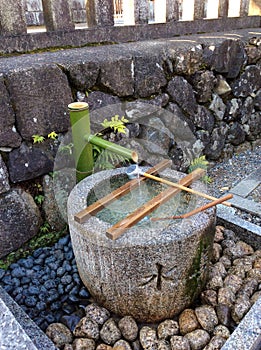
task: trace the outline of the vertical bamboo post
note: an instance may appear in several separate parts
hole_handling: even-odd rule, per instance
[[[92,173],[93,167],[93,160],[92,145],[83,138],[87,135],[90,135],[90,124],[89,107],[87,103],[83,102],[75,102],[68,105],[70,116],[71,125],[72,131],[72,136],[74,148],[74,155],[76,171],[77,183],[81,180]]]

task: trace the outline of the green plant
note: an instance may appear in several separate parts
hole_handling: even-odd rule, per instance
[[[103,170],[112,169],[120,163],[124,163],[129,162],[129,159],[121,155],[115,153],[107,149],[104,149],[94,144],[93,145],[93,157],[95,164],[96,170]],[[116,133],[126,133],[126,127],[125,125],[128,121],[124,116],[119,119],[119,115],[114,115],[116,116],[111,117],[111,120],[106,119],[100,124],[106,129],[110,128]],[[102,133],[96,135],[102,137]]]
[[[105,119],[104,120],[101,124],[104,128],[109,128],[113,129],[114,132],[122,133],[126,133],[126,128],[125,123],[129,122],[128,121],[123,115],[121,118],[122,119],[119,119],[119,115],[114,115],[116,116],[111,117],[111,120]]]
[[[195,169],[200,168],[204,170],[207,170],[209,162],[208,164],[208,160],[207,162],[205,155],[199,157],[194,159],[191,163],[188,170],[188,173],[190,173],[195,170]],[[207,176],[209,175],[205,175],[202,177],[202,181],[205,183],[211,183],[212,181],[211,177]]]
[[[33,141],[33,143],[42,143],[45,139],[45,137],[37,134],[33,134],[35,135],[32,135]]]
[[[40,230],[39,228],[40,233],[46,233],[50,231],[50,227],[51,228],[49,223],[47,222],[45,222],[40,228]]]
[[[41,227],[37,235],[24,244],[22,248],[17,249],[16,251],[12,252],[2,259],[0,261],[0,268],[7,270],[6,269],[13,263],[17,261],[22,258],[25,258],[31,254],[35,250],[41,247],[50,246],[54,245],[59,239],[67,234],[68,234],[68,230],[67,226],[62,230],[57,232],[55,231],[46,232],[42,232]],[[46,227],[48,225],[50,229],[50,227],[49,223],[45,223],[42,227]]]
[[[67,153],[71,155],[72,155],[73,151],[73,143],[68,143],[70,144],[62,146],[59,148],[59,152]]]
[[[129,163],[129,159],[124,157],[121,155],[115,153],[108,150],[104,150],[95,145],[95,147],[93,147],[94,151],[94,159],[96,170],[107,170],[112,169],[120,163],[125,163],[123,164]]]
[[[52,132],[48,134],[48,138],[51,139],[55,140],[55,138],[56,140],[58,136],[56,132],[54,131],[52,131]]]
[[[41,135],[35,134],[33,136],[32,134],[33,142],[34,143],[42,143],[45,139],[45,137]],[[49,133],[47,137],[50,139],[54,139],[53,140],[57,139],[58,135],[55,131],[51,131],[53,132]]]
[[[43,201],[44,203],[44,197],[45,199],[44,195],[40,194],[39,194],[35,196],[34,199],[37,205],[42,205]]]

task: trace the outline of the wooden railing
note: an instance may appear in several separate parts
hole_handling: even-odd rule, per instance
[[[260,0],[120,0],[86,0],[86,29],[78,30],[73,23],[70,8],[71,0],[42,0],[45,29],[46,33],[28,33],[23,0],[0,0],[0,53],[23,52],[47,47],[80,46],[90,43],[111,42],[123,42],[170,37],[178,35],[183,35],[192,33],[213,32],[243,28],[260,27]]]

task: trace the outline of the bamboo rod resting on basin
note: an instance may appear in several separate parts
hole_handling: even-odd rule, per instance
[[[172,186],[193,194],[214,201],[218,199],[214,197],[198,191],[192,189],[177,183],[172,182],[168,180],[149,174],[148,174],[145,172],[141,172],[140,175],[144,176],[153,180]],[[223,204],[230,207],[232,203],[226,202],[221,203]]]
[[[112,152],[120,155],[128,159],[129,159],[133,160],[136,164],[138,161],[138,156],[137,152],[113,143],[102,138],[98,136],[89,134],[84,136],[85,140],[92,144],[108,150]]]
[[[94,215],[101,210],[107,205],[134,189],[142,182],[147,178],[143,177],[138,179],[137,178],[127,182],[126,184],[115,190],[110,193],[104,197],[100,199],[86,208],[74,215],[74,220],[79,223],[84,223],[88,219],[90,215]],[[171,166],[171,160],[164,159],[159,163],[152,167],[153,168],[148,169],[147,173],[152,174],[156,174],[161,171]]]
[[[153,221],[172,220],[175,219],[184,219],[196,214],[207,209],[222,203],[223,202],[232,198],[234,196],[231,194],[227,194],[226,196],[219,198],[207,204],[197,208],[187,213],[180,215],[176,216],[160,217],[151,218],[150,220]]]
[[[107,230],[106,235],[110,239],[114,240],[120,237],[126,230],[134,225],[142,219],[147,215],[153,211],[160,205],[164,203],[168,200],[175,195],[180,192],[180,189],[175,187],[168,187],[167,189],[160,193],[142,206],[138,208],[130,214],[125,218],[114,225]],[[180,180],[180,184],[188,186],[194,181],[200,179],[205,173],[203,169],[198,168],[191,173],[187,175]]]

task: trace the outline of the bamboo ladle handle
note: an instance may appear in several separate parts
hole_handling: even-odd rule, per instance
[[[149,174],[145,173],[147,172],[143,172],[139,174],[153,180],[175,187],[185,191],[199,196],[213,201],[217,200],[218,199],[214,197],[198,191],[192,189],[174,182]],[[224,201],[222,204],[227,206],[230,207],[232,203]]]
[[[196,208],[193,210],[189,212],[178,216],[160,217],[151,218],[150,220],[153,221],[169,220],[178,219],[182,219],[187,218],[198,213],[214,206],[218,204],[222,204],[225,201],[232,198],[234,196],[231,194],[229,194],[225,196],[217,199],[216,200],[209,203],[200,207]]]

